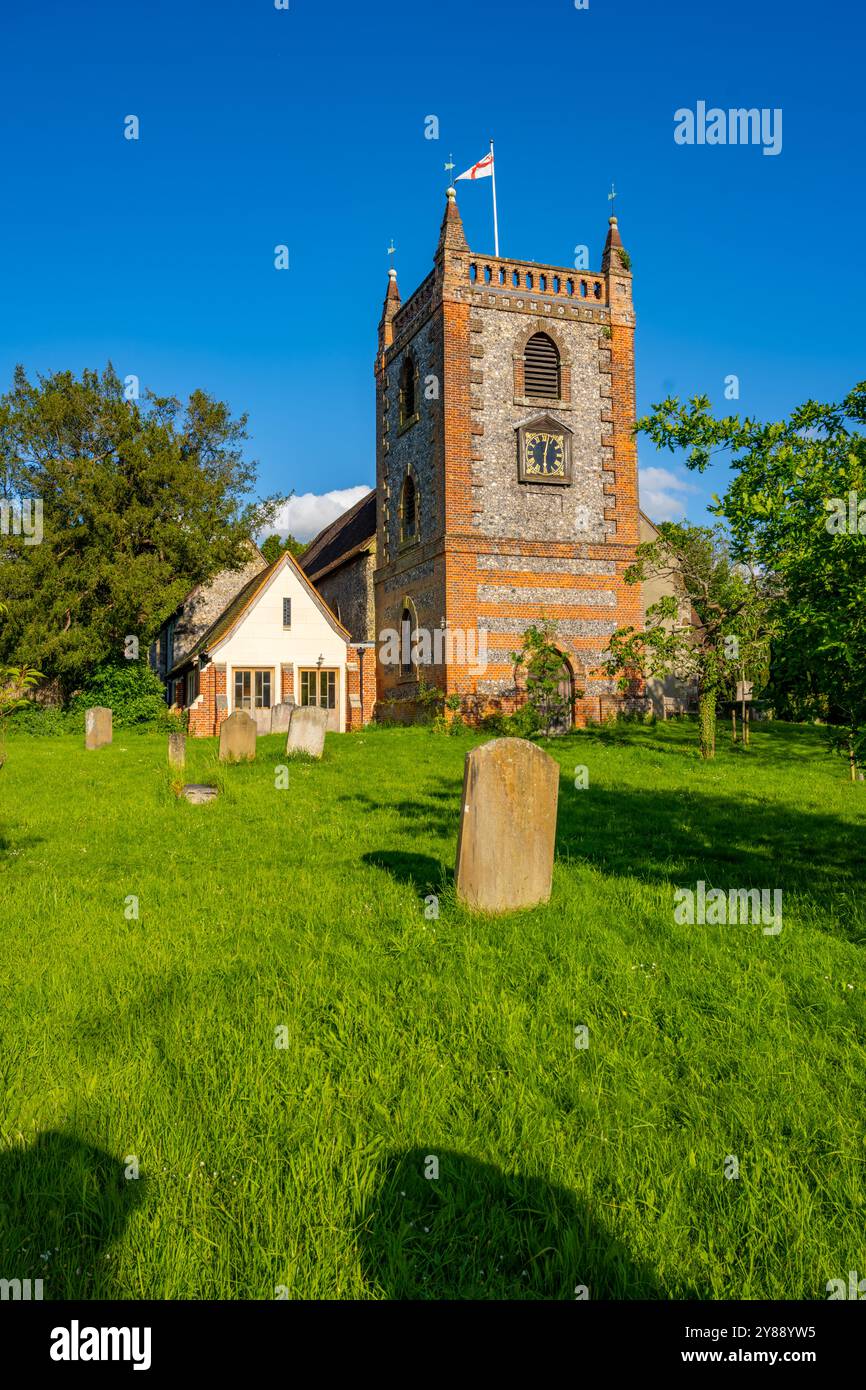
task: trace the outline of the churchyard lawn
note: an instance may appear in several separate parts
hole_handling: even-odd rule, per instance
[[[464,754],[481,739],[411,729],[328,736],[323,761],[294,760],[278,788],[284,738],[261,737],[255,763],[220,767],[214,740],[188,740],[185,781],[219,785],[215,802],[193,807],[172,792],[164,736],[116,731],[112,747],[85,753],[82,738],[11,739],[0,779],[0,978],[0,1277],[43,1279],[45,1298],[717,1298],[827,1298],[827,1282],[865,1271],[866,785],[852,784],[813,728],[753,725],[751,751],[733,750],[720,734],[717,762],[700,763],[691,723],[579,732],[544,745],[561,764],[556,865],[550,905],[498,918],[475,917],[455,901],[453,878]],[[782,890],[782,927],[675,920],[675,890]]]

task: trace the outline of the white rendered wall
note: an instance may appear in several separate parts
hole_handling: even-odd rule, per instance
[[[340,731],[345,731],[347,701],[346,682],[347,641],[334,630],[291,565],[285,564],[276,573],[266,588],[247,611],[238,627],[209,653],[214,661],[226,664],[226,688],[229,713],[234,710],[234,670],[253,668],[273,670],[272,705],[281,701],[281,664],[293,664],[294,700],[300,704],[300,668],[316,668],[322,656],[321,667],[337,669]],[[283,597],[292,599],[291,629],[283,629]]]

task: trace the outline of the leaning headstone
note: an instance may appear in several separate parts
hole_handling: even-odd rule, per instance
[[[168,761],[170,766],[178,768],[182,768],[185,764],[185,750],[186,738],[184,733],[170,733],[168,743]]]
[[[256,740],[257,728],[255,719],[243,710],[236,710],[220,724],[219,761],[235,761],[254,760],[256,752]]]
[[[94,707],[86,710],[85,723],[85,749],[97,749],[112,743],[113,732],[112,725],[112,712],[110,708],[104,707]]]
[[[314,758],[321,758],[324,746],[325,733],[328,720],[328,709],[311,706],[294,706],[291,712],[286,749],[286,753],[303,752]]]
[[[496,913],[525,908],[548,901],[551,893],[560,764],[537,746],[520,738],[495,739],[469,752],[466,757],[455,879],[458,898],[475,910]]]
[[[195,805],[208,803],[216,798],[218,794],[218,788],[212,785],[198,784],[187,784],[182,789],[182,794],[190,803]]]
[[[287,702],[283,702],[274,706],[271,712],[271,718],[270,733],[288,733],[293,705]]]

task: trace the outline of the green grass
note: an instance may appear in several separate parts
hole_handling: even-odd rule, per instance
[[[111,749],[86,754],[79,738],[13,739],[0,778],[0,1030],[0,1277],[44,1277],[46,1298],[273,1298],[281,1285],[291,1298],[572,1298],[579,1284],[593,1297],[824,1298],[827,1280],[866,1271],[864,975],[866,786],[851,784],[814,729],[756,725],[750,753],[721,742],[714,765],[696,759],[694,726],[673,724],[581,732],[547,746],[562,766],[554,888],[549,906],[496,919],[471,916],[456,902],[452,883],[464,755],[476,740],[408,729],[329,737],[323,762],[292,761],[287,791],[274,789],[281,739],[261,738],[256,764],[219,769],[213,741],[190,742],[186,781],[217,781],[223,792],[214,805],[193,808],[171,793],[164,736],[119,732]],[[775,938],[755,926],[676,926],[672,891],[702,879],[710,886],[782,888],[784,928]],[[590,788],[575,790],[575,765],[589,767]],[[439,896],[439,919],[424,916],[429,893]],[[439,1159],[439,1179],[423,1176],[427,1155]],[[738,1157],[739,1179],[725,1178],[726,1156]],[[589,1027],[588,1049],[574,1046],[579,1024]],[[139,898],[139,919],[124,915],[128,896]],[[141,1177],[123,1176],[133,1154]]]

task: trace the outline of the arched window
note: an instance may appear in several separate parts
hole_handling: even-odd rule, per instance
[[[540,332],[533,335],[526,344],[524,355],[524,387],[526,396],[547,399],[559,399],[561,377],[559,352],[553,340],[546,333]]]
[[[400,509],[401,540],[405,542],[415,540],[418,532],[418,501],[416,485],[412,473],[408,472],[404,480],[401,494]]]
[[[416,418],[416,369],[411,354],[405,353],[400,374],[399,397],[399,410],[401,427],[410,423]]]
[[[400,628],[400,662],[401,674],[410,676],[413,672],[413,666],[411,653],[413,636],[413,614],[407,605],[402,610]]]

